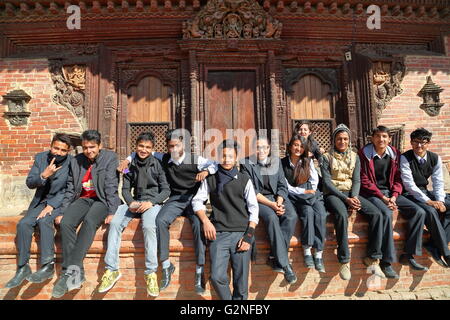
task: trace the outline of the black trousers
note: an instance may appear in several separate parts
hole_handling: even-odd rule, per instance
[[[396,201],[396,203],[400,212],[408,221],[408,236],[405,245],[405,253],[415,255],[422,255],[422,242],[423,228],[425,220],[425,211],[419,207],[402,195],[399,195]],[[393,237],[392,211],[379,197],[368,197],[367,199],[373,203],[380,211],[383,217],[383,239],[381,248],[383,256],[382,260],[389,263],[396,262],[396,256]],[[389,197],[389,191],[382,191],[385,195]]]
[[[336,238],[338,245],[337,255],[339,263],[346,263],[350,262],[350,253],[348,243],[348,205],[335,195],[325,195],[325,204],[328,211],[334,213],[334,223],[336,234]],[[357,212],[364,215],[369,219],[369,222],[367,255],[374,259],[382,259],[381,247],[383,234],[382,214],[371,202],[364,198],[359,196],[358,198],[361,203],[361,209]],[[349,196],[349,192],[343,192],[345,195]]]
[[[205,258],[206,244],[202,229],[201,221],[193,211],[191,202],[193,195],[188,196],[173,196],[168,199],[159,212],[156,219],[158,246],[160,261],[164,261],[169,259],[169,248],[170,236],[169,227],[176,218],[182,215],[186,216],[190,220],[193,232],[194,240],[194,248],[198,265],[205,265]]]
[[[288,255],[288,250],[290,245],[290,241],[294,233],[298,218],[295,209],[289,199],[286,199],[283,203],[285,207],[285,213],[279,217],[273,209],[263,204],[259,203],[259,217],[264,221],[271,248],[271,253],[279,264],[283,267],[287,266],[289,264]],[[274,196],[265,196],[271,201],[275,201]]]
[[[430,206],[425,203],[420,202],[411,196],[406,197],[419,207],[425,211],[425,224],[431,236],[431,242],[434,246],[438,248],[441,255],[445,256],[450,255],[450,251],[448,248],[448,237],[450,229],[450,198],[447,194],[445,201],[445,205],[447,210],[444,214],[439,212],[434,208]],[[435,200],[434,195],[428,191],[424,191],[430,199]],[[444,226],[448,226],[446,230]]]
[[[48,215],[42,219],[36,220],[37,217],[45,207],[45,202],[36,207],[28,210],[26,215],[21,219],[17,225],[17,232],[16,236],[18,252],[19,252],[18,261],[18,266],[20,267],[28,263],[30,256],[30,248],[35,227],[38,226],[40,231],[40,260],[41,266],[50,262],[54,259],[54,237],[55,233],[54,222],[56,215]]]
[[[64,271],[70,266],[77,266],[83,271],[83,261],[89,248],[92,244],[97,230],[101,226],[108,214],[108,209],[102,202],[96,199],[86,198],[80,198],[75,201],[64,211],[60,226],[62,242],[63,256],[63,262],[62,267]],[[78,235],[76,231],[77,227],[82,223]]]
[[[290,196],[290,200],[295,207],[300,220],[302,224],[302,231],[301,240],[302,246],[310,246],[314,248],[318,251],[323,251],[326,239],[326,222],[327,212],[324,206],[322,196],[318,196],[313,205],[307,205],[300,201],[296,201],[295,198]]]
[[[244,234],[244,232],[216,232],[216,240],[211,241],[209,246],[211,266],[211,282],[216,292],[222,300],[247,300],[248,296],[248,286],[249,268],[251,257],[251,249],[243,252],[237,252],[237,244]],[[227,271],[230,259],[231,259],[231,264],[233,280],[233,293],[231,293]]]

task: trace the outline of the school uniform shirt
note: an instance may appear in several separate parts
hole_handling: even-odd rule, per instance
[[[259,220],[259,208],[253,184],[249,178],[244,190],[244,196],[247,209],[248,213],[248,221],[258,224]],[[197,193],[192,199],[192,203],[193,211],[195,212],[202,211],[200,210],[206,211],[205,203],[211,190],[210,190],[207,179],[203,180]],[[238,176],[240,173],[233,178],[238,180]]]
[[[208,170],[208,171],[211,175],[216,173],[217,169],[217,164],[216,162],[198,155],[198,162],[197,167],[199,171],[201,171]],[[186,157],[186,152],[184,152],[182,156],[177,160],[175,160],[171,157],[168,162],[168,164],[173,163],[178,166],[182,164]],[[167,153],[155,152],[155,151],[151,153],[154,157],[160,161],[162,161],[164,156]],[[132,151],[131,155],[126,158],[130,163],[134,158],[136,155],[136,153]]]
[[[318,172],[315,168],[314,163],[312,159],[310,159],[310,176],[308,181],[312,184],[311,185],[312,189],[316,191],[318,186],[319,180]],[[296,187],[290,184],[287,178],[285,178],[288,188],[288,192],[292,194],[305,194],[306,189],[298,186]],[[295,165],[291,162],[290,157],[288,157],[290,167],[295,170]]]

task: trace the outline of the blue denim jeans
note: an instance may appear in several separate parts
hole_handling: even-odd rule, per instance
[[[140,214],[129,211],[127,205],[125,204],[119,206],[110,224],[108,235],[108,239],[107,250],[105,258],[106,269],[117,271],[119,268],[119,252],[121,244],[121,236],[123,231],[131,220],[140,216]],[[149,274],[157,271],[158,264],[157,255],[157,240],[155,220],[161,208],[161,205],[154,205],[152,208],[142,213],[142,225],[145,247],[145,274]]]

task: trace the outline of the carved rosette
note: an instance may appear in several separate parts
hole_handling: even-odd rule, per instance
[[[52,98],[53,102],[62,105],[75,115],[84,131],[87,127],[87,123],[85,113],[85,95],[84,91],[85,85],[85,66],[75,66],[65,67],[60,60],[50,60],[49,64],[49,68],[52,80],[55,86],[56,92]]]
[[[184,22],[182,26],[183,35],[183,39],[217,39],[221,40],[228,39],[280,39],[282,28],[282,23],[267,14],[261,6],[254,0],[209,0],[205,7],[192,19]]]

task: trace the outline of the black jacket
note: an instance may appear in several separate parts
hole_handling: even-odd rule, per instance
[[[134,158],[132,161],[129,168],[129,172],[123,176],[122,196],[128,205],[135,200],[144,201],[149,201],[153,204],[161,204],[170,194],[170,188],[164,171],[159,161],[154,156],[150,155],[150,162],[146,172],[148,180],[147,187],[140,195],[140,199],[137,199],[136,188],[138,169],[136,165],[136,161]],[[134,197],[131,193],[131,188],[134,188]]]
[[[108,207],[108,214],[115,214],[116,211],[121,201],[118,196],[118,175],[117,168],[119,164],[117,154],[111,151],[102,149],[93,164],[92,171],[91,170],[93,183],[98,199]],[[62,211],[81,196],[82,188],[82,180],[89,167],[90,163],[87,157],[83,154],[79,154],[73,158],[70,164],[70,172],[68,177],[67,188],[65,193],[62,207]]]
[[[272,168],[276,163],[279,167],[276,169],[276,173],[272,175],[269,175],[269,183],[274,193],[274,196],[281,196],[284,200],[288,199],[288,189],[284,174],[282,167],[281,162],[278,158],[273,158],[269,161],[272,161]],[[263,179],[261,173],[261,167],[257,163],[256,156],[251,156],[246,158],[240,163],[241,171],[246,172],[250,177],[255,188],[255,193],[257,194],[262,192],[263,186]]]
[[[69,171],[69,164],[72,159],[72,156],[68,155],[66,160],[62,163],[61,168],[52,176],[45,180],[41,179],[40,175],[45,170],[48,165],[48,155],[51,151],[47,151],[36,154],[34,162],[26,179],[26,184],[29,189],[37,189],[29,207],[29,210],[36,207],[43,202],[53,207],[54,209],[51,215],[60,215],[61,205],[63,201]],[[45,188],[47,184],[49,184],[49,188]]]

